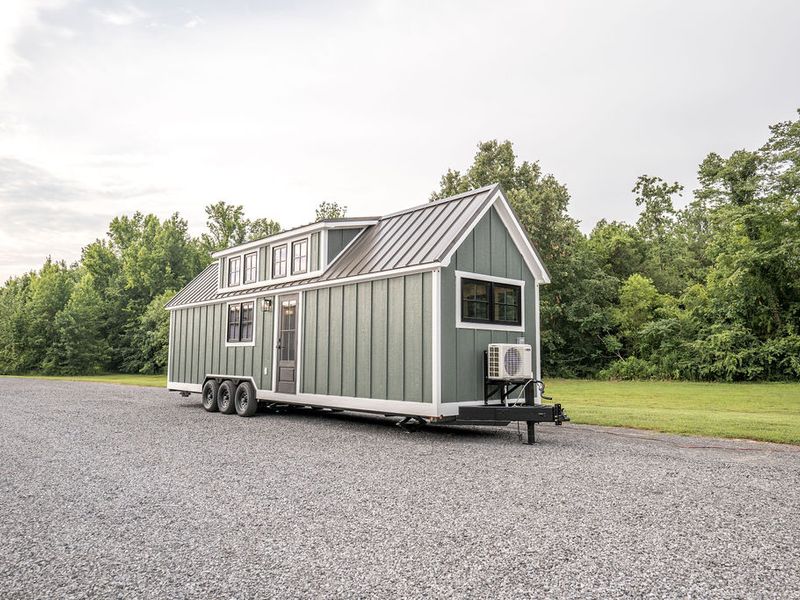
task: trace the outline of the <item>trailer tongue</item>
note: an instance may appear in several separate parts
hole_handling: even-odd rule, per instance
[[[498,405],[460,406],[457,420],[453,424],[472,425],[505,426],[514,421],[527,423],[527,444],[535,444],[535,423],[552,422],[560,426],[564,421],[569,421],[569,417],[564,412],[560,404],[546,405],[531,405],[512,406]]]
[[[516,378],[508,376],[506,371],[498,369],[500,360],[490,355],[498,346],[500,350],[515,347],[511,344],[490,344],[489,351],[485,352],[483,358],[484,404],[475,406],[459,406],[458,416],[454,424],[473,425],[506,426],[512,422],[527,422],[527,444],[535,444],[535,423],[552,422],[558,425],[570,420],[559,403],[548,405],[535,403],[538,398],[552,399],[544,395],[545,384],[540,380],[529,377]],[[490,400],[497,400],[498,394],[501,404],[489,404]],[[520,389],[517,399],[512,399],[511,395]],[[516,347],[526,348],[523,344]]]

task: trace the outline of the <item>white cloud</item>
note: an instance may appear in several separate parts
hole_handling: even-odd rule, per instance
[[[113,214],[143,210],[165,216],[177,210],[199,231],[204,221],[203,205],[222,199],[244,204],[249,215],[276,218],[289,227],[312,219],[314,207],[323,200],[341,201],[354,215],[387,212],[425,200],[447,167],[467,167],[480,139],[512,139],[521,158],[537,160],[571,188],[574,214],[589,226],[599,218],[635,218],[630,190],[637,175],[648,172],[692,186],[696,166],[706,153],[760,145],[771,122],[792,117],[800,94],[800,80],[789,76],[800,45],[792,26],[800,12],[793,4],[711,4],[675,10],[637,3],[486,4],[469,3],[287,4],[274,8],[214,2],[195,9],[202,15],[202,27],[189,25],[201,18],[174,3],[139,0],[135,5],[86,2],[55,10],[19,8],[12,27],[0,26],[0,78],[5,55],[30,67],[8,69],[0,93],[0,155],[38,166],[56,178],[91,191],[100,213]],[[41,257],[54,249],[44,235],[35,241]],[[16,233],[0,221],[0,236],[13,241]],[[75,35],[55,35],[60,28]]]
[[[148,14],[137,7],[134,4],[128,3],[113,9],[93,9],[92,12],[98,17],[106,23],[117,26],[128,26],[141,21],[147,18]]]

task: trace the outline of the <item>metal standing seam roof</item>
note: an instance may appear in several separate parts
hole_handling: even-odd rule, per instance
[[[167,308],[234,297],[245,294],[255,294],[307,284],[387,271],[408,267],[441,262],[483,210],[498,186],[496,184],[465,193],[411,208],[379,218],[376,224],[365,227],[351,243],[335,258],[321,275],[289,282],[277,281],[265,282],[263,286],[218,291],[218,264],[216,260],[167,303]]]

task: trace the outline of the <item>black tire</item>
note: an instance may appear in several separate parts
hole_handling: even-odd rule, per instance
[[[237,386],[234,403],[236,412],[239,416],[246,417],[251,417],[257,412],[258,406],[258,401],[256,397],[256,392],[254,386],[248,381],[243,381]]]
[[[214,412],[219,411],[217,401],[219,385],[216,380],[210,379],[204,385],[202,391],[202,404],[204,409],[209,412]]]
[[[222,414],[233,414],[235,411],[235,405],[234,401],[235,393],[235,387],[233,382],[229,380],[225,380],[219,387],[217,395],[217,402],[219,410]]]

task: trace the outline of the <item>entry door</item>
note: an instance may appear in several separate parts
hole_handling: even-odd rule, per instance
[[[277,392],[295,394],[296,390],[296,365],[297,343],[297,310],[298,294],[279,297],[278,334],[276,349],[277,365]]]

